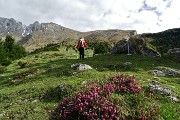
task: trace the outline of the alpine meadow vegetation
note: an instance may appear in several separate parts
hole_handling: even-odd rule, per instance
[[[67,46],[61,44],[55,45],[49,45],[50,48],[46,47],[45,50],[40,49],[33,53],[25,56],[23,49],[16,49],[19,48],[10,37],[8,37],[6,43],[1,42],[0,49],[3,51],[12,49],[22,51],[22,55],[17,55],[11,54],[11,57],[4,57],[4,59],[8,59],[13,58],[11,63],[7,66],[0,66],[0,119],[15,120],[32,120],[36,119],[41,120],[81,120],[85,119],[90,120],[178,120],[180,108],[179,105],[179,101],[175,101],[171,99],[166,95],[151,91],[150,85],[155,83],[171,91],[171,94],[179,98],[180,94],[179,76],[155,76],[149,73],[150,70],[163,66],[179,70],[180,68],[180,64],[175,61],[163,57],[152,57],[137,55],[130,55],[122,54],[118,55],[104,54],[100,54],[93,56],[93,49],[85,49],[85,58],[83,61],[78,59],[79,54],[72,45],[67,52],[66,50]],[[79,71],[71,69],[71,65],[77,63],[90,65],[93,69],[91,70]],[[130,64],[125,64],[123,63],[132,63]]]

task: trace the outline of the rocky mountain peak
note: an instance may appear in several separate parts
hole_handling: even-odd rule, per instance
[[[4,18],[0,17],[0,37],[3,37],[7,35],[8,34],[10,34],[17,37],[21,37],[23,32],[24,32],[24,31],[26,27],[26,26],[22,24],[23,23],[16,20],[13,18],[7,19],[9,18]]]
[[[35,21],[32,25],[31,23],[29,26],[27,26],[18,21],[13,18],[4,18],[0,17],[0,37],[2,38],[6,36],[8,34],[9,34],[16,38],[17,40],[17,41],[21,39],[21,38],[26,36],[32,33],[33,32],[41,30],[43,30],[44,26],[43,28],[44,24],[43,26],[42,23],[37,22],[39,21]]]

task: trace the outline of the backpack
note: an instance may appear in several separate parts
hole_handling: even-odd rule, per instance
[[[81,47],[85,46],[83,44],[83,40],[80,40],[80,42],[79,46]]]

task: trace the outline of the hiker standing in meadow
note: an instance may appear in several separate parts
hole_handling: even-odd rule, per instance
[[[80,59],[84,60],[84,47],[86,47],[86,43],[83,37],[81,37],[78,41],[78,43],[76,47],[78,49],[80,57]]]

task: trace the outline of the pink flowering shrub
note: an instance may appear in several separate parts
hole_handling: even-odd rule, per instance
[[[118,110],[117,109],[113,102],[109,100],[104,96],[106,96],[106,92],[99,86],[94,86],[94,85],[93,81],[91,84],[87,85],[85,89],[83,91],[76,94],[73,99],[70,99],[66,98],[60,103],[55,112],[57,113],[57,118],[62,120],[73,119],[107,119],[111,120],[116,118]]]
[[[137,93],[141,91],[142,89],[140,86],[140,84],[136,84],[135,82],[135,78],[134,76],[130,77],[127,77],[123,75],[118,75],[120,76],[112,77],[111,82],[111,83],[114,87],[115,92],[122,93]]]
[[[119,104],[116,99],[117,98],[110,97],[114,94],[135,94],[141,91],[142,89],[140,86],[140,84],[136,84],[135,81],[135,77],[127,77],[123,75],[118,75],[120,76],[112,77],[111,81],[101,83],[99,82],[95,82],[97,83],[92,82],[88,84],[85,85],[84,89],[73,96],[73,98],[66,98],[61,102],[60,102],[58,106],[52,114],[51,118],[56,120],[98,120],[96,119],[105,120],[128,119],[130,118],[135,119],[139,119],[146,120],[148,117],[143,111],[142,114],[138,112],[138,116],[124,115],[122,115],[123,111],[129,111],[122,105],[124,104]]]

